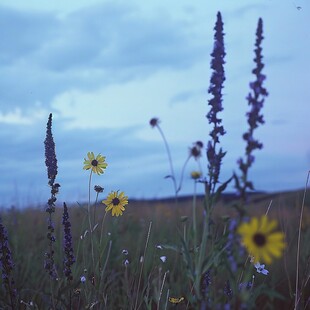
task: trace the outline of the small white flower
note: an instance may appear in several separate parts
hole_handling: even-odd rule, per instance
[[[122,252],[122,254],[127,255],[128,255],[128,250],[127,249],[123,249]]]
[[[129,260],[127,258],[124,262],[124,265],[127,266],[129,265]]]
[[[80,279],[81,282],[84,283],[86,282],[86,277],[85,276],[81,276]]]
[[[156,245],[156,248],[162,250],[164,248],[160,245]]]
[[[161,256],[160,259],[163,263],[165,263],[167,259],[167,257],[165,256]]]
[[[254,264],[254,266],[259,274],[260,273],[261,273],[265,275],[268,275],[269,271],[265,269],[265,264],[261,264],[258,262]]]

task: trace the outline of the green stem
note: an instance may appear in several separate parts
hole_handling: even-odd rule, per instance
[[[184,172],[187,164],[191,157],[191,155],[189,155],[186,160],[182,168],[180,180],[179,187],[177,189],[176,193],[180,193],[179,192],[181,189],[183,181],[184,176]]]
[[[171,177],[173,182],[175,193],[176,198],[177,200],[177,195],[178,191],[176,181],[173,165],[172,158],[171,159],[171,154],[168,143],[162,130],[161,131],[161,127],[157,124],[156,126],[158,129],[163,139],[166,149],[168,157],[170,168],[171,173]]]
[[[99,193],[97,191],[96,197],[94,209],[93,222],[95,225],[96,221],[96,211],[97,207],[98,197]]]
[[[91,219],[91,212],[90,199],[91,183],[92,173],[92,169],[90,174],[89,181],[89,185],[88,202],[88,215],[89,227],[90,237],[91,249],[92,259],[93,267],[93,271],[94,273],[95,265],[94,253],[93,240],[92,226]]]
[[[149,228],[146,241],[143,257],[143,259],[141,265],[139,277],[137,291],[137,295],[134,309],[136,310],[139,308],[137,308],[139,293],[140,286],[142,275],[144,264],[146,253],[147,248],[149,240],[152,224],[152,222],[150,222]]]
[[[196,213],[196,186],[196,180],[194,180],[194,186],[193,203],[193,225],[194,241],[194,253],[196,252],[197,244],[197,230]]]

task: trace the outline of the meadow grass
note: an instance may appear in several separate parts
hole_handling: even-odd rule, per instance
[[[265,77],[262,73],[262,20],[259,19],[256,33],[254,81],[250,83],[250,92],[247,98],[250,108],[247,114],[248,129],[243,136],[246,145],[244,156],[237,160],[237,170],[226,180],[221,180],[221,166],[226,154],[220,146],[220,139],[226,132],[218,113],[222,111],[222,91],[225,78],[224,65],[225,49],[222,17],[219,11],[215,25],[214,45],[211,62],[212,74],[208,91],[212,98],[208,102],[210,109],[206,117],[211,128],[206,146],[200,141],[194,142],[190,148],[182,169],[179,183],[176,177],[169,146],[157,117],[150,120],[151,128],[157,128],[165,143],[174,195],[170,200],[137,201],[130,199],[120,190],[107,193],[99,186],[93,186],[92,178],[93,174],[101,175],[109,168],[104,155],[88,152],[83,167],[89,180],[88,191],[88,201],[70,205],[65,202],[58,204],[57,195],[61,187],[57,182],[58,169],[54,138],[52,134],[52,114],[48,117],[45,144],[45,161],[50,192],[45,209],[28,207],[22,210],[13,208],[1,211],[0,232],[0,257],[2,277],[0,292],[0,309],[128,309],[132,310],[145,309],[308,309],[310,297],[310,242],[310,214],[308,208],[310,202],[307,196],[308,176],[304,191],[281,193],[256,193],[249,172],[254,162],[253,151],[262,149],[263,145],[253,136],[257,128],[264,123],[261,111],[267,92],[263,85]],[[186,165],[192,159],[197,161],[198,170],[191,173],[194,186],[193,196],[184,197],[180,196]],[[230,183],[234,183],[235,192],[229,195],[224,193]],[[197,185],[204,188],[204,196],[196,196]],[[208,164],[202,165],[203,151]]]
[[[182,217],[175,217],[175,200],[132,201],[125,214],[119,218],[109,218],[105,223],[103,232],[105,253],[101,263],[105,263],[108,245],[112,242],[105,273],[102,279],[102,291],[106,299],[105,306],[101,305],[99,309],[134,309],[140,307],[140,309],[171,309],[173,304],[168,301],[167,296],[185,299],[177,305],[177,309],[197,309],[193,303],[188,304],[192,294],[191,285],[187,277],[188,270],[182,259],[182,254],[170,249],[180,243],[180,234],[187,234],[191,228],[192,197],[180,198],[178,202]],[[50,291],[49,278],[43,270],[43,254],[46,249],[46,215],[41,209],[30,207],[22,210],[13,208],[2,211],[3,223],[7,228],[15,264],[14,274],[15,284],[22,301],[29,305],[20,304],[19,309],[48,309],[50,304]],[[272,206],[269,212],[270,217],[277,219],[286,236],[288,245],[283,257],[274,264],[268,265],[269,274],[265,276],[257,273],[253,266],[248,266],[251,274],[255,275],[254,288],[263,284],[278,293],[274,299],[265,292],[258,295],[255,301],[257,309],[267,309],[268,303],[272,309],[294,309],[297,242],[300,210],[303,192],[294,192],[254,195],[249,203],[250,216],[256,216],[264,213],[272,200]],[[72,234],[76,256],[76,264],[72,266],[73,283],[71,288],[66,287],[63,274],[59,274],[59,278],[56,282],[59,290],[55,292],[55,298],[63,299],[72,290],[73,309],[84,309],[97,299],[88,292],[96,289],[92,283],[90,275],[84,270],[83,255],[86,255],[87,265],[91,264],[90,246],[85,247],[84,240],[80,238],[88,229],[87,216],[81,206],[71,205],[69,209],[72,226]],[[309,267],[310,211],[306,208],[301,229],[302,239],[300,258],[300,288],[303,288],[300,304],[306,309],[306,303],[310,295],[309,284]],[[239,216],[232,206],[234,201],[222,199],[216,205],[214,215],[216,230],[221,235],[226,226],[222,222],[229,218],[235,218]],[[56,208],[54,220],[57,240],[62,240],[62,208]],[[220,272],[213,276],[211,287],[220,295],[224,295],[220,280],[227,275]],[[62,270],[62,244],[55,249],[57,269]],[[1,293],[1,309],[9,308],[6,304],[6,293],[2,286]],[[197,198],[197,213],[203,212],[203,196]],[[144,253],[149,224],[152,223],[147,249]],[[97,212],[100,217],[104,216],[104,206],[98,206]],[[55,308],[59,309],[67,309],[60,301]],[[198,227],[203,225],[201,216],[197,221]],[[138,280],[142,269],[142,275],[138,293]],[[143,270],[139,259],[144,256]],[[84,274],[86,278],[85,284],[80,279]],[[309,207],[310,203],[309,197],[304,204]],[[165,262],[160,261],[163,256],[168,257]],[[236,273],[236,278],[241,274]],[[129,263],[125,264],[126,258]]]

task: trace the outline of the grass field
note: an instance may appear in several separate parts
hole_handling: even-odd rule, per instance
[[[72,230],[73,244],[76,262],[72,267],[73,279],[69,285],[61,273],[63,256],[62,247],[62,208],[56,208],[54,220],[56,240],[55,261],[59,274],[52,288],[57,309],[66,309],[65,302],[71,289],[72,309],[90,308],[93,301],[100,300],[100,309],[149,309],[196,309],[192,284],[189,280],[187,267],[182,256],[181,236],[187,241],[191,236],[192,210],[193,202],[191,197],[180,197],[176,203],[174,199],[147,201],[131,201],[124,215],[118,218],[107,217],[105,221],[102,233],[104,241],[101,247],[101,268],[106,264],[103,276],[98,276],[103,283],[99,283],[95,275],[89,274],[91,265],[88,233],[82,240],[81,238],[88,229],[87,215],[83,206],[73,205],[69,207]],[[269,214],[271,218],[276,218],[285,234],[288,245],[281,259],[266,267],[270,272],[267,276],[257,273],[249,263],[244,267],[247,257],[243,254],[236,278],[240,277],[242,271],[247,270],[239,284],[255,274],[254,284],[248,296],[243,296],[246,292],[240,292],[234,296],[233,308],[238,309],[242,299],[248,300],[257,287],[264,285],[265,289],[256,297],[254,303],[258,309],[294,309],[294,302],[296,271],[296,249],[300,211],[303,195],[302,190],[293,192],[253,195],[248,206],[250,216],[263,215],[271,203]],[[51,291],[50,280],[43,267],[46,244],[46,211],[29,208],[22,210],[12,209],[1,212],[3,221],[8,231],[11,249],[15,263],[14,274],[15,285],[24,304],[20,304],[22,309],[47,309],[51,299]],[[300,263],[300,284],[303,288],[301,305],[305,306],[310,296],[309,283],[309,265],[310,215],[309,209],[310,199],[305,201],[306,209],[303,219]],[[218,237],[225,235],[223,230],[228,219],[236,217],[237,213],[232,206],[232,196],[225,196],[216,205],[214,211],[214,231]],[[223,271],[219,264],[211,279],[212,294],[220,294],[222,298],[213,298],[219,302],[224,296],[222,284],[231,276]],[[197,213],[200,220],[197,225],[202,226],[203,197],[197,197]],[[99,224],[105,213],[103,206],[98,206],[97,214]],[[173,305],[167,297],[185,298],[178,304]],[[98,239],[101,233],[98,226],[93,235],[98,250]],[[140,285],[138,281],[142,266],[140,259],[145,256]],[[145,247],[150,223],[152,222],[146,252]],[[1,288],[1,300],[6,300],[6,292]],[[85,283],[80,282],[83,275],[86,279]],[[161,261],[161,257],[166,257],[166,262]],[[97,261],[100,255],[96,249]],[[227,254],[223,253],[223,263]],[[277,292],[273,297],[271,291]],[[5,309],[4,302],[1,307]]]

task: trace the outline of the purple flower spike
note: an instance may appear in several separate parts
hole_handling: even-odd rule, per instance
[[[16,305],[16,301],[17,293],[15,286],[14,280],[12,274],[12,272],[14,268],[14,264],[12,258],[11,252],[8,241],[8,236],[6,228],[3,225],[0,217],[0,267],[2,274],[2,280],[8,296],[12,309],[15,309]]]
[[[51,188],[51,196],[48,200],[46,208],[46,212],[50,214],[47,220],[48,226],[47,238],[48,240],[48,250],[45,254],[44,268],[49,274],[51,278],[56,279],[57,277],[56,268],[54,262],[54,252],[53,245],[56,240],[54,233],[54,225],[52,219],[52,214],[55,210],[56,195],[59,191],[60,184],[55,183],[57,172],[57,160],[55,150],[55,144],[53,139],[52,130],[52,114],[50,114],[47,124],[46,138],[44,142],[45,148],[45,162],[47,167],[48,179],[48,183]]]
[[[210,85],[208,91],[213,97],[208,101],[208,105],[211,107],[210,110],[206,116],[210,124],[212,124],[213,128],[209,134],[211,138],[207,145],[207,150],[208,168],[209,180],[206,189],[209,192],[214,192],[219,179],[220,168],[222,160],[225,155],[221,148],[218,151],[216,145],[221,141],[218,139],[226,133],[223,126],[221,125],[222,121],[217,114],[223,110],[222,103],[222,94],[223,84],[225,80],[224,63],[225,63],[224,59],[225,55],[223,25],[221,14],[222,13],[218,12],[217,19],[214,29],[215,30],[213,51],[211,54],[212,58],[211,63],[211,67],[213,71],[210,81]]]
[[[69,218],[68,209],[66,203],[64,203],[63,219],[62,221],[64,232],[64,253],[65,255],[63,264],[64,268],[63,272],[69,282],[73,279],[72,276],[71,266],[75,263],[75,258],[73,252],[72,238],[71,231],[71,224]]]
[[[264,65],[262,62],[262,49],[261,45],[263,38],[263,23],[261,18],[259,18],[257,27],[255,47],[255,55],[254,62],[256,63],[256,67],[252,71],[256,78],[255,81],[250,83],[250,92],[246,98],[250,109],[246,114],[249,127],[247,132],[243,133],[243,138],[246,142],[245,158],[240,158],[237,162],[242,174],[240,178],[235,175],[236,187],[240,197],[245,202],[247,198],[247,189],[254,190],[254,186],[248,179],[248,171],[254,162],[255,159],[252,152],[257,149],[262,149],[263,144],[254,137],[254,131],[260,124],[264,124],[264,119],[261,113],[265,98],[268,94],[267,90],[263,86],[263,81],[267,78],[262,72]]]

